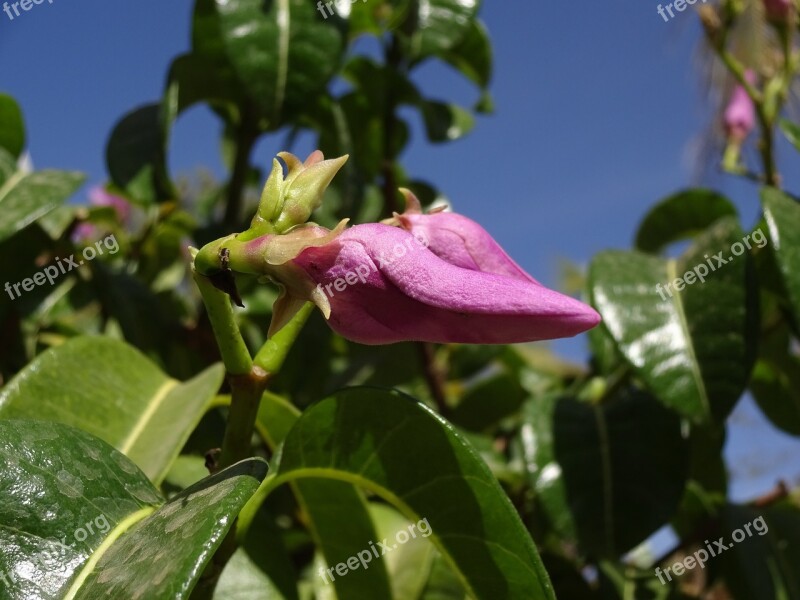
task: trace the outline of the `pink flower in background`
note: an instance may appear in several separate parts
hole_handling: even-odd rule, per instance
[[[131,206],[129,202],[123,198],[110,193],[102,187],[98,186],[91,189],[88,194],[90,207],[112,207],[116,213],[118,221],[123,225],[127,223],[131,214]],[[88,222],[81,222],[75,228],[72,235],[73,242],[80,242],[98,235],[98,231],[96,225]]]
[[[790,16],[792,9],[792,0],[763,0],[765,11],[768,19],[775,22],[785,22]]]
[[[731,97],[723,115],[723,124],[727,135],[732,141],[741,142],[746,138],[753,129],[755,125],[755,109],[752,101],[743,86],[737,85],[732,92]],[[751,71],[747,71],[745,77],[750,84],[754,86],[756,79],[755,74]]]

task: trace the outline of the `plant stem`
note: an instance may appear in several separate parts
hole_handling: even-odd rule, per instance
[[[235,230],[239,222],[244,190],[249,169],[249,159],[254,145],[258,137],[258,132],[253,120],[245,108],[237,130],[236,137],[236,147],[233,165],[226,193],[226,205],[223,223],[229,230]]]
[[[268,373],[272,374],[279,371],[288,353],[314,308],[314,303],[307,302],[294,316],[290,321],[266,341],[255,357],[254,364]]]
[[[435,348],[434,344],[426,342],[418,342],[417,345],[425,378],[438,411],[441,415],[447,417],[450,411],[450,407],[447,403],[444,389],[446,380],[446,376],[442,369],[437,365],[435,355]]]
[[[267,386],[270,375],[257,365],[253,365],[249,373],[242,375],[229,375],[228,379],[231,387],[231,403],[218,468],[223,469],[249,457],[251,453],[251,441],[261,398]]]
[[[242,337],[235,319],[229,296],[212,285],[208,278],[193,272],[194,279],[201,293],[212,327],[227,373],[232,376],[238,376],[250,373],[254,363]]]
[[[764,174],[764,183],[771,186],[778,186],[780,178],[777,172],[774,155],[774,119],[767,115],[764,95],[746,80],[744,67],[723,47],[718,49],[719,56],[728,69],[748,95],[754,106],[761,131],[760,150]],[[779,113],[779,108],[776,107],[775,114]]]

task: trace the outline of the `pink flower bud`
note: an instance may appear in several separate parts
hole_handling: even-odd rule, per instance
[[[474,221],[462,215],[450,212],[434,212],[427,214],[422,214],[420,202],[410,190],[402,189],[407,203],[406,211],[400,215],[396,214],[390,223],[399,225],[424,241],[432,252],[447,262],[462,268],[513,277],[538,284],[536,280],[526,272],[514,261],[508,255],[484,228]]]
[[[743,86],[737,85],[732,92],[731,97],[723,115],[723,124],[727,135],[730,140],[741,143],[753,129],[755,125],[755,109],[752,101]],[[748,71],[745,76],[748,82],[752,85],[756,82],[755,74],[752,71]]]
[[[793,8],[791,0],[763,0],[763,4],[765,9],[766,15],[769,20],[778,23],[783,23],[787,21]]]
[[[277,331],[305,302],[312,300],[322,311],[333,329],[347,339],[366,344],[385,344],[409,340],[449,343],[505,344],[573,336],[595,326],[601,318],[591,307],[516,274],[501,274],[462,267],[438,257],[408,231],[382,224],[363,224],[338,232],[311,225],[283,235],[267,235],[241,242],[232,236],[201,250],[194,262],[200,273],[214,275],[216,256],[225,255],[228,267],[234,271],[268,276],[284,285],[284,292],[276,304],[271,332]]]

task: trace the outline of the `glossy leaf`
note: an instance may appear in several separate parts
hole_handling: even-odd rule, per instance
[[[107,337],[79,337],[41,354],[0,391],[0,418],[39,418],[57,421],[80,428],[111,444],[134,461],[152,480],[158,482],[162,480],[222,383],[224,369],[218,363],[184,384],[169,378],[145,357],[125,343]]]
[[[424,0],[412,4],[414,12],[407,20],[413,22],[414,30],[410,40],[410,54],[417,60],[447,52],[452,49],[463,40],[470,30],[472,20],[476,15],[480,4],[479,0]]]
[[[582,402],[569,397],[550,397],[529,402],[526,406],[522,439],[532,482],[546,515],[559,534],[567,540],[578,540],[581,546],[590,556],[615,558],[633,547],[667,522],[679,504],[688,472],[688,444],[682,435],[680,418],[647,393],[627,387],[599,405]]]
[[[526,599],[553,598],[549,582],[534,545],[505,494],[478,455],[449,425],[426,407],[399,393],[367,388],[350,388],[313,406],[304,413],[286,438],[276,470],[277,478],[266,487],[267,491],[276,485],[301,478],[328,478],[351,482],[382,496],[413,521],[427,519],[433,531],[429,538],[446,557],[470,594],[478,599],[500,597]],[[361,548],[368,548],[368,539]]]
[[[29,173],[15,169],[15,159],[5,150],[0,147],[0,242],[24,228],[62,204],[78,189],[85,179],[84,175],[76,172],[45,170]]]
[[[699,235],[720,218],[737,216],[737,210],[728,199],[715,191],[701,188],[694,188],[681,191],[664,199],[651,208],[640,224],[636,236],[635,247],[643,252],[652,253],[659,253],[668,245],[677,241]]]
[[[113,539],[134,523],[150,514],[163,501],[147,478],[125,457],[103,442],[86,433],[61,424],[26,420],[0,420],[0,511],[0,572],[6,575],[11,585],[3,588],[3,598],[24,600],[30,598],[64,598],[67,590],[90,559],[100,550],[106,539]]]
[[[169,598],[177,600],[188,599],[195,585],[233,523],[236,516],[257,489],[267,472],[267,465],[262,459],[249,459],[238,463],[192,486],[162,506],[155,512],[136,524],[92,561],[73,585],[77,590],[74,596],[75,600],[92,600],[96,598]]]
[[[605,252],[596,256],[590,268],[590,281],[593,303],[621,353],[636,373],[659,399],[685,416],[698,421],[713,418],[721,423],[732,409],[745,387],[754,359],[753,349],[757,314],[748,255],[742,242],[743,235],[736,221],[725,219],[712,226],[679,260],[666,260],[636,252]],[[731,248],[733,244],[742,249],[744,254],[733,257]],[[679,292],[675,282],[680,276],[687,283]],[[726,262],[720,266],[715,256]]]
[[[378,539],[363,495],[350,483],[327,479],[308,479],[293,482],[293,490],[303,510],[307,513],[313,536],[328,565],[333,567],[346,561],[364,548],[364,539]],[[272,448],[279,446],[296,423],[300,415],[296,408],[280,397],[266,392],[262,398],[257,421],[257,429]],[[374,594],[381,597],[392,597],[385,565],[377,564],[366,570],[362,569],[348,573],[347,577],[337,577],[335,573],[322,580],[323,584],[332,586],[339,597],[348,598]],[[248,539],[258,535],[254,532]],[[342,519],[341,515],[347,515],[347,519]]]
[[[343,49],[342,34],[332,22],[326,22],[315,9],[314,4],[305,0],[280,0],[266,4],[260,0],[202,0],[197,3],[194,20],[193,43],[194,53],[216,69],[224,68],[229,65],[243,89],[247,92],[250,104],[258,108],[258,114],[266,118],[268,130],[277,129],[293,113],[310,104],[316,95],[321,92],[337,66]]]
[[[6,94],[0,93],[0,148],[5,150],[14,158],[19,157],[25,146],[25,131],[24,122],[21,110],[16,101],[10,96]]]
[[[772,251],[782,277],[788,304],[793,312],[795,323],[800,324],[800,270],[798,266],[800,262],[800,204],[791,199],[778,190],[771,188],[765,188],[762,193],[762,202],[769,233]]]

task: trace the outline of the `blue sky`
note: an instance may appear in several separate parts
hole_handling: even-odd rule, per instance
[[[697,18],[688,10],[666,23],[657,14],[654,0],[587,0],[536,2],[516,0],[486,0],[482,15],[492,35],[495,49],[494,115],[480,118],[471,136],[454,144],[431,147],[417,135],[403,159],[411,175],[434,181],[451,198],[457,210],[481,222],[522,266],[547,285],[558,285],[558,259],[562,257],[583,264],[602,249],[630,247],[638,221],[653,202],[693,182],[689,144],[708,123],[696,67]],[[94,183],[105,180],[103,151],[108,133],[123,113],[160,96],[170,59],[189,49],[191,2],[187,0],[83,1],[48,0],[11,21],[0,12],[0,89],[18,98],[26,115],[31,156],[38,167],[70,168],[87,172]],[[735,413],[727,453],[737,475],[732,489],[738,498],[770,489],[780,471],[794,479],[797,470],[787,470],[800,445],[786,436],[765,437],[769,427],[747,400]],[[203,165],[221,174],[217,123],[204,108],[193,109],[177,123],[170,155],[172,172],[186,172]],[[421,71],[418,82],[430,94],[472,105],[476,91],[445,69],[431,65]],[[730,194],[740,209],[745,227],[752,225],[759,210],[754,186],[717,176],[708,183]],[[278,135],[259,144],[256,160],[265,165],[283,139]],[[582,357],[582,339],[555,345],[569,356]],[[783,159],[796,160],[782,147]]]

